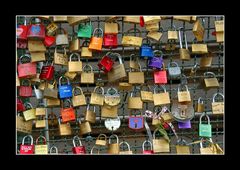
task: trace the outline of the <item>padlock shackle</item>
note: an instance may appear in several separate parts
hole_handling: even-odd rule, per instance
[[[204,77],[208,77],[206,76],[211,75],[215,78],[216,77],[215,73],[211,72],[205,72],[204,75]]]
[[[69,58],[71,63],[73,55],[76,55],[78,57],[78,61],[82,61],[80,59],[80,54],[76,53],[72,53]]]
[[[153,51],[155,58],[157,55],[156,56],[157,53],[160,54],[160,57],[163,57],[163,52],[160,50],[155,50]]]
[[[188,86],[186,85],[184,85],[186,89],[186,91],[190,91],[188,89]],[[178,87],[178,92],[180,92],[179,87],[180,89],[181,84],[179,84]]]
[[[174,66],[179,67],[177,62],[169,62],[168,65],[168,70],[172,65],[176,65]]]
[[[110,94],[110,90],[114,90],[116,92],[113,94],[117,94],[118,92],[116,88],[112,87],[110,87],[110,89],[109,87],[106,93],[106,94]]]
[[[29,22],[30,26],[32,23],[33,18],[34,19],[38,19],[40,22],[41,24],[42,22],[42,20],[38,17],[30,17],[30,20],[29,18],[30,24]]]
[[[63,77],[66,79],[67,79],[68,85],[70,85],[69,79],[68,78],[64,76],[61,76],[59,79],[59,86],[61,86],[61,81]]]
[[[81,87],[77,86],[75,86],[72,90],[73,96],[76,89],[79,89],[81,93],[80,95],[83,95],[83,92]]]
[[[176,144],[179,145],[183,145],[183,146],[187,145],[186,139],[185,141],[181,136],[181,138],[177,140]]]
[[[100,140],[100,136],[101,138],[103,136],[106,142],[107,140],[107,136],[104,134],[99,134],[97,138],[97,140]]]
[[[50,152],[51,155],[53,149],[55,149],[55,153],[58,154],[58,148],[56,146],[52,146],[50,149],[49,153]]]
[[[29,54],[22,54],[24,55],[20,56],[19,60],[19,64],[22,64],[21,60],[23,57],[27,57],[31,59],[31,55]]]
[[[66,30],[64,28],[60,27],[59,26],[56,30],[56,35],[60,34],[59,33],[59,29],[61,34],[61,30],[63,30],[63,32],[66,36],[68,34]]]
[[[208,120],[208,124],[210,125],[210,119],[208,115],[204,113],[200,116],[199,123],[200,124],[202,124],[202,117],[205,116],[206,116]]]
[[[44,141],[43,143],[45,146],[46,142],[46,138],[42,135],[40,135],[36,140],[36,145],[38,145],[38,141],[41,137]]]
[[[64,55],[68,54],[66,52],[66,48],[64,47],[62,47],[64,51]],[[53,52],[57,53],[57,48],[61,46],[56,46],[55,49],[55,51]]]
[[[93,33],[93,37],[95,37],[95,32],[97,31],[101,31],[101,37],[103,37],[103,30],[100,28],[95,28]]]
[[[186,33],[184,33],[185,45],[185,49],[189,50],[188,49],[187,38]]]
[[[70,108],[72,108],[72,103],[70,99],[66,99],[65,101],[67,101],[70,105],[69,109]],[[62,100],[62,109],[65,108],[64,105],[64,100]]]
[[[150,143],[150,147],[152,151],[152,142],[148,140],[145,140],[142,145],[142,150],[145,151],[144,147],[145,145],[145,143]]]
[[[29,102],[25,102],[24,104],[27,108],[27,105],[31,107],[32,110],[33,108],[33,107],[31,103]]]
[[[135,30],[139,33],[139,37],[142,37],[141,31],[137,28],[136,29],[132,28],[128,30],[128,32],[127,30],[125,34],[127,35],[131,32],[129,31]]]
[[[119,143],[119,149],[122,144],[126,144],[129,152],[130,150],[130,145],[127,143],[129,142],[123,141]]]
[[[96,92],[96,90],[100,88],[102,92],[102,95],[104,95],[104,88],[99,86],[97,86],[95,87],[93,92],[97,93]]]
[[[169,26],[168,29],[168,30],[173,31],[177,31],[177,29],[175,25],[173,23],[170,28]]]
[[[33,145],[33,139],[32,135],[27,135],[23,137],[22,141],[22,145],[26,144],[25,143],[25,139],[28,137],[30,137],[31,141],[31,145]]]
[[[78,136],[74,136],[73,139],[73,146],[76,147],[76,145],[75,140],[79,140],[78,141],[81,147],[82,145],[82,143],[79,137]]]
[[[168,92],[166,90],[166,86],[164,85],[159,85],[161,86],[157,85],[154,87],[154,94],[156,94],[156,88],[162,87],[162,88],[164,91],[164,93]]]
[[[159,131],[159,128],[156,128],[153,133],[153,139],[156,139],[156,132]]]
[[[143,83],[140,87],[141,92],[143,89],[144,91],[144,87],[147,87],[149,92],[151,92],[151,88],[150,85],[144,84]]]
[[[203,148],[203,143],[202,145],[203,141],[203,138],[201,138],[200,143],[200,148]],[[207,139],[204,140],[207,141],[211,143],[213,143],[212,138],[209,138],[209,140]]]
[[[144,45],[148,45],[151,46],[151,42],[150,42],[148,37],[144,37],[142,40],[142,44]],[[144,44],[144,40],[146,40],[147,43]]]
[[[82,47],[87,47],[88,47],[90,43],[90,41],[86,40],[84,42],[83,40]],[[87,46],[85,46],[85,45],[86,45]]]
[[[94,148],[97,149],[99,155],[99,149],[95,147],[97,146],[94,145],[91,150],[90,154],[94,154],[93,153]]]
[[[87,110],[90,110],[90,104],[87,104]],[[93,108],[93,112],[96,112],[96,109],[94,105]]]
[[[224,95],[221,93],[215,93],[213,96],[213,101],[212,99],[213,104],[215,101],[215,97],[218,95],[222,96],[223,101],[224,99]]]
[[[198,98],[198,103],[203,104],[203,101],[201,97]]]
[[[90,68],[92,74],[93,70],[93,69],[91,65],[89,64],[87,64],[83,66],[83,72],[85,72],[85,68],[88,67]]]
[[[185,74],[181,74],[181,82],[183,85],[182,81],[183,83],[185,79],[186,83],[187,84],[188,84],[187,80],[187,76]]]
[[[111,137],[115,137],[117,140],[117,145],[119,143],[119,139],[117,135],[113,134],[109,137],[109,144],[111,144]]]
[[[118,53],[113,53],[113,55],[117,55],[118,59],[120,64],[123,64],[122,58],[120,54]]]

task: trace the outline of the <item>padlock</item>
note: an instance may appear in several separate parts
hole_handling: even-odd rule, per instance
[[[55,35],[56,31],[58,28],[57,24],[53,22],[51,22],[48,26],[47,24],[46,31],[46,35],[51,36]]]
[[[177,99],[173,99],[172,102],[172,107],[171,112],[174,119],[179,122],[183,122],[183,123],[190,120],[194,117],[194,110],[192,102],[188,103],[184,102],[183,103],[179,103]]]
[[[23,64],[21,60],[24,58],[22,57],[26,57],[30,59],[31,60],[31,58],[29,54],[26,54],[22,55],[19,59],[19,63],[17,67],[18,71],[18,77],[21,78],[30,78],[36,76],[37,72],[37,67],[36,63],[31,63],[31,61],[28,62],[29,63],[25,63]]]
[[[60,99],[62,99],[72,97],[72,85],[70,85],[69,79],[65,77],[65,78],[67,81],[68,82],[67,85],[61,85],[61,79],[65,76],[61,76],[59,79],[59,95]]]
[[[132,29],[130,29],[125,33],[128,34],[130,33],[130,31],[134,30],[138,32],[139,33],[139,37],[135,36],[131,36],[123,35],[122,40],[122,46],[128,46],[137,47],[141,47],[142,43],[142,38],[141,31],[138,29],[130,28]]]
[[[168,43],[172,42],[176,42],[174,41],[178,40],[178,33],[176,29],[175,25],[172,25],[172,28],[169,28],[167,32],[168,38]]]
[[[30,26],[29,24],[28,29],[27,36],[28,40],[43,40],[45,37],[45,28],[43,24],[42,24],[40,19],[36,17],[31,17],[30,20]],[[33,19],[35,19],[35,23],[33,25]]]
[[[52,47],[50,46],[54,45],[55,41],[56,43],[56,38],[57,37],[53,36],[46,35],[44,40],[43,43],[46,47]]]
[[[68,15],[67,20],[70,26],[73,26],[78,25],[82,22],[84,22],[90,19],[89,18],[88,16],[69,16]]]
[[[27,45],[27,40],[23,40],[17,39],[17,44],[16,44],[18,49],[26,49],[28,44]]]
[[[210,52],[207,54],[202,55],[200,59],[200,68],[212,67],[211,66],[213,58],[213,56],[212,52],[208,51]]]
[[[48,145],[46,143],[46,138],[45,137],[41,135],[42,136],[40,136],[36,139],[35,152],[36,155],[43,155],[48,154]],[[43,144],[39,144],[39,139],[42,138],[43,140]]]
[[[125,67],[122,61],[121,55],[118,53],[114,53],[112,54],[117,55],[119,62],[119,64],[117,65],[113,65],[112,69],[108,72],[108,80],[109,82],[113,82],[117,80],[125,78],[127,75],[125,69]]]
[[[216,35],[216,41],[220,43],[223,42],[224,42],[224,20],[222,19],[223,20],[218,20],[216,16],[216,19],[214,23],[215,27]]]
[[[156,42],[159,42],[162,37],[163,33],[163,29],[161,26],[159,30],[161,32],[153,31],[148,32],[147,37],[152,40]]]
[[[153,98],[154,106],[156,106],[170,104],[170,101],[169,92],[166,91],[166,87],[163,85],[159,85],[161,86],[155,86],[154,89]],[[156,89],[160,87],[162,87],[162,88],[164,91],[164,93],[156,93]]]
[[[81,72],[81,83],[84,84],[94,84],[94,75],[93,70],[91,65],[87,64],[83,67],[83,72]],[[90,72],[87,71],[89,70],[86,71],[87,66],[89,69],[90,67]]]
[[[138,70],[139,68],[139,59],[135,54],[131,54],[130,56],[129,67],[133,69]]]
[[[104,33],[107,34],[118,34],[118,29],[119,31],[118,24],[119,23],[113,22],[105,22],[104,25]]]
[[[81,141],[79,137],[78,136],[74,136],[73,139],[73,145],[72,152],[75,154],[86,154],[86,151],[85,146],[83,146]],[[77,140],[79,144],[79,146],[76,146],[76,144],[75,140]]]
[[[53,63],[52,61],[51,65],[47,65],[47,62],[46,65],[42,67],[41,72],[39,77],[40,79],[49,81],[53,79],[54,73],[54,68]]]
[[[180,49],[179,48],[180,59],[183,60],[187,61],[191,59],[189,49],[188,51],[188,46],[187,42],[186,33],[184,33],[185,44],[185,48],[183,48],[181,35],[181,31],[182,27],[180,27],[178,33],[179,33],[179,37]]]
[[[162,64],[163,66],[161,70],[154,70],[153,74],[154,78],[154,83],[157,84],[167,84],[168,79],[167,76],[167,71],[165,69],[165,64],[164,63]]]
[[[184,139],[180,138],[181,139],[177,140],[176,149],[176,153],[179,155],[190,155],[190,150],[189,146],[188,146],[186,141]]]
[[[54,80],[53,84],[48,84],[47,86],[49,87],[45,87],[43,93],[44,98],[51,99],[58,99],[58,88],[57,90],[55,83],[57,82]]]
[[[128,82],[131,84],[144,84],[145,79],[144,74],[144,72],[142,71],[140,63],[138,63],[139,67],[139,71],[132,72],[132,70],[130,67],[130,72],[128,74]]]
[[[136,130],[140,130],[144,128],[144,119],[142,115],[142,112],[140,112],[141,114],[137,116],[138,115],[134,115],[134,117],[131,112],[133,111],[130,111],[130,114],[128,120],[128,127],[131,129]]]
[[[103,87],[96,86],[94,89],[94,90],[91,94],[90,104],[95,105],[103,106],[104,102],[104,91]],[[96,91],[97,89],[101,89],[102,94],[97,93]]]
[[[32,126],[33,122],[31,121],[25,121],[23,117],[19,115],[21,114],[19,112],[18,115],[16,117],[16,128],[17,132],[23,132],[21,133],[31,134],[32,132]]]
[[[73,95],[72,100],[73,107],[83,106],[86,105],[86,99],[81,87],[77,86],[75,86],[72,91]],[[75,93],[76,89],[79,89],[80,93],[81,94],[75,95]]]
[[[153,23],[151,24],[146,24],[145,27],[147,31],[158,31],[159,29],[159,23]]]
[[[204,75],[205,78],[204,79],[205,88],[207,89],[214,88],[218,88],[219,87],[219,83],[217,79],[215,74],[212,72],[205,72]],[[209,74],[210,76],[211,74],[211,78],[207,78]]]
[[[94,149],[97,149],[97,153],[99,156],[99,148],[95,148],[97,147],[94,145],[91,150],[90,153],[91,155],[95,154],[93,153]]]
[[[50,108],[60,106],[60,100],[58,99],[50,98],[48,99],[44,99],[44,101],[45,107],[46,107]]]
[[[64,51],[64,54],[60,53],[57,52],[57,48],[60,46],[56,46],[54,54],[54,64],[59,65],[67,66],[68,64],[68,57],[66,51],[65,47],[64,49],[63,47]]]
[[[178,128],[181,129],[190,129],[191,128],[191,124],[190,120],[188,120],[184,122],[178,122]]]
[[[140,48],[140,57],[145,59],[149,59],[153,57],[154,56],[152,46],[151,48],[150,43],[147,38],[143,38],[142,42],[143,40],[143,43],[145,39],[146,41],[148,42],[144,44],[144,42]]]
[[[140,23],[140,17],[138,16],[126,16],[123,18],[123,22],[131,23],[138,24]]]
[[[197,62],[191,69],[189,76],[192,78],[194,78],[196,76],[196,72],[199,67],[199,64]]]
[[[193,28],[192,30],[195,37],[196,37],[197,41],[201,41],[199,42],[203,41],[204,37],[205,29],[204,31],[205,19],[202,19],[202,21],[203,25],[202,25],[200,20],[199,19],[194,23]]]
[[[69,45],[69,51],[72,52],[78,52],[80,49],[80,41],[77,36],[77,34],[74,30],[74,27],[72,27],[73,31],[72,36],[72,38]]]
[[[165,111],[162,110],[165,108],[163,107],[161,112],[163,111],[163,112],[160,116],[160,117],[164,123],[163,122],[163,126],[167,124],[167,125],[175,120],[174,119],[174,118],[171,112],[167,107]]]
[[[68,46],[69,44],[67,31],[64,29],[60,27],[60,29],[59,27],[56,31],[56,46]],[[64,33],[61,32],[62,30],[63,32]]]
[[[118,46],[118,37],[117,37],[118,35],[114,33],[104,33],[103,42],[103,46],[106,48],[112,48],[110,49],[117,48]]]
[[[78,37],[81,38],[91,38],[92,34],[92,28],[91,19],[88,23],[84,24],[83,23],[79,24],[78,29]]]
[[[143,16],[144,22],[145,24],[149,24],[158,23],[161,21],[161,17],[159,16]]]
[[[118,114],[117,115],[118,110],[118,106],[117,105],[115,106],[110,106],[106,104],[104,104],[101,108],[101,117],[104,118],[117,118]]]
[[[217,154],[216,151],[217,151],[213,143],[211,137],[209,140],[205,140],[208,141],[210,143],[209,146],[208,146],[204,148],[203,145],[203,139],[202,137],[200,144],[200,154],[205,155],[210,155]]]
[[[184,102],[191,102],[191,98],[190,93],[188,90],[188,89],[187,85],[184,85],[186,89],[186,91],[180,91],[180,86],[182,85],[178,85],[178,102],[181,102],[179,103]]]
[[[31,60],[32,64],[34,62],[41,62],[46,60],[45,52],[31,52]]]
[[[73,72],[71,72],[71,73],[67,71],[68,72],[65,72],[64,76],[70,79],[70,80],[74,80],[77,75],[77,73]]]
[[[224,114],[224,97],[222,93],[216,93],[213,95],[212,106],[212,113],[215,114]],[[216,102],[215,99],[217,95],[220,95],[222,98],[222,102]]]
[[[40,103],[37,107],[35,113],[36,116],[45,116],[47,111],[46,108],[45,108],[43,103]]]
[[[148,140],[145,140],[142,145],[143,154],[154,154],[152,147],[152,142]],[[144,145],[145,147],[145,143],[149,143],[150,145],[150,150],[145,150]]]
[[[199,136],[203,137],[207,137],[211,138],[212,136],[212,127],[210,123],[210,119],[209,116],[204,113],[200,116],[199,123]],[[206,116],[208,121],[208,123],[206,124],[202,124],[202,117],[205,116]]]
[[[137,94],[136,93],[136,92],[134,89],[131,93],[129,98],[128,99],[128,109],[142,109],[143,107],[143,103],[141,99],[141,97],[133,97],[133,93]]]
[[[91,50],[101,51],[102,50],[103,38],[103,30],[100,28],[95,28],[94,33],[93,31],[93,36],[91,38],[90,43],[88,48]],[[96,31],[100,31],[101,32],[101,36],[99,37],[95,36]]]
[[[170,147],[169,143],[166,139],[162,138],[160,139],[156,139],[156,132],[160,130],[158,128],[154,130],[153,137],[153,152],[156,153],[163,153],[170,152]]]
[[[158,50],[154,50],[153,54],[154,53],[153,59],[152,57],[151,60],[149,62],[148,66],[153,69],[161,69],[163,66],[163,52]]]
[[[43,97],[43,95],[42,90],[36,88],[35,84],[34,87],[34,92],[37,99],[42,99]]]
[[[27,121],[31,120],[36,119],[35,111],[37,111],[32,107],[31,103],[27,102],[25,104],[24,102],[26,110],[28,105],[29,107],[30,105],[30,109],[23,111],[23,113],[25,121]]]
[[[53,16],[53,21],[57,23],[67,23],[68,22],[67,17],[68,16]]]
[[[22,84],[19,88],[19,96],[24,97],[31,97],[32,96],[32,92],[31,81],[28,79],[24,79],[23,81],[22,79]],[[27,80],[28,82],[27,86],[23,84],[25,83],[23,82],[26,82]]]
[[[117,135],[113,134],[109,137],[109,138],[108,154],[119,154],[120,149],[119,146],[119,140]],[[117,140],[117,142],[115,143],[111,143],[111,138],[113,138],[114,136]]]
[[[90,42],[85,40],[82,44],[81,51],[81,57],[92,57],[92,49],[91,51],[88,47]]]
[[[119,143],[119,148],[121,148],[121,145],[125,144],[126,146],[127,144],[127,150],[123,150],[122,152],[120,149],[119,154],[127,155],[132,154],[134,153],[132,152],[129,144],[127,143],[129,142],[124,141]]]
[[[36,40],[28,40],[28,50],[32,55],[32,52],[43,52],[43,54],[46,50],[46,47],[44,45],[42,41]],[[33,63],[33,58],[32,61]]]
[[[104,120],[104,124],[107,129],[112,132],[118,130],[120,128],[121,122],[120,118],[118,116],[115,118],[108,118]]]
[[[17,98],[17,112],[20,112],[25,111],[25,107],[23,101],[19,98]]]
[[[87,107],[87,109],[85,113],[85,118],[84,116],[85,121],[87,121],[93,124],[96,122],[96,111],[95,106],[93,106],[93,110],[90,110],[90,104],[88,104]]]
[[[124,82],[119,82],[118,90],[119,89],[120,90],[127,91],[131,91],[132,89],[132,85],[130,83]]]
[[[144,102],[153,102],[153,94],[151,90],[149,85],[147,85],[143,86],[145,85],[141,86],[141,92],[140,90],[141,100]],[[149,90],[145,90],[142,88],[147,87],[148,89]]]
[[[110,57],[110,52],[107,53],[107,54],[103,56],[101,60],[99,61],[98,66],[100,70],[102,70],[106,73],[110,71],[112,69],[114,62]]]
[[[55,155],[56,154],[57,156],[58,152],[58,148],[56,146],[52,146],[49,151],[50,156],[51,155]],[[55,151],[55,153],[53,153],[53,148]]]
[[[72,53],[69,58],[70,58],[69,62],[68,63],[68,72],[71,72],[69,73],[74,72],[82,72],[82,63],[80,59],[80,55],[77,53]],[[72,58],[74,55],[78,57],[78,61],[72,61]]]
[[[80,117],[78,120],[80,129],[79,132],[80,130],[80,135],[84,135],[92,132],[91,124],[87,121],[83,122],[82,123]]]
[[[60,136],[68,136],[72,134],[72,132],[71,127],[69,122],[61,124],[61,119],[59,118],[58,117],[59,129]]]
[[[45,116],[38,116],[35,122],[35,128],[45,128],[46,126],[46,121]]]
[[[22,144],[20,146],[20,154],[33,154],[34,152],[34,148],[32,135],[26,135],[28,136],[24,136],[22,140]],[[26,138],[30,138],[31,140],[31,141],[30,145],[25,144],[25,140]]]
[[[62,103],[62,107],[60,111],[61,113],[62,121],[63,123],[71,121],[74,121],[76,119],[75,110],[71,105],[71,103],[70,99],[65,100],[68,102],[70,106],[68,107],[70,108],[64,108],[63,100]]]
[[[26,16],[24,16],[24,25],[17,25],[16,32],[17,40],[21,40],[26,41],[27,39],[28,25],[27,27],[26,21],[27,23]]]
[[[121,101],[120,95],[117,90],[116,88],[111,87],[109,88],[108,89],[105,95],[104,101],[107,105],[112,106],[117,106]]]
[[[207,44],[203,43],[196,43],[196,38],[193,42],[192,47],[192,54],[207,54],[208,52]]]
[[[204,103],[201,97],[199,97],[198,100],[197,104],[195,105],[196,107],[195,108],[195,112],[201,113],[204,112]]]
[[[105,146],[107,145],[107,136],[104,134],[99,134],[97,138],[95,143],[96,145]]]
[[[177,63],[175,62],[169,62],[168,67],[168,73],[170,78],[173,79],[178,79],[179,78],[181,74],[181,70]],[[174,68],[173,66],[174,64]]]
[[[160,106],[155,106],[153,110],[154,110],[154,112],[152,118],[152,125],[156,126],[156,125],[160,126],[158,125],[162,123],[162,118],[160,117],[160,113],[161,112],[157,111],[159,107]]]
[[[55,115],[53,111],[51,111],[48,115],[48,119],[47,117],[48,121],[48,125],[53,127],[58,126],[58,119],[56,115],[56,113]]]

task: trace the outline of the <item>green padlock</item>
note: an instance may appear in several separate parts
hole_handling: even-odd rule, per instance
[[[208,124],[202,124],[202,118],[204,115],[206,113],[202,114],[200,117],[199,130],[199,136],[203,137],[207,137],[211,138],[212,136],[212,127],[210,123],[210,120],[208,115],[205,115],[206,116],[208,120]]]
[[[79,24],[78,29],[78,37],[83,38],[91,38],[92,34],[92,27],[91,20],[89,23],[83,24],[84,23]]]

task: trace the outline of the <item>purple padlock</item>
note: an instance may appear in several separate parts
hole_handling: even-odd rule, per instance
[[[154,57],[152,58],[151,59],[149,62],[148,66],[152,68],[161,69],[163,65],[163,62],[162,51],[156,50],[154,52]],[[159,54],[156,54],[157,53]]]
[[[191,123],[189,119],[188,121],[182,122],[178,122],[178,128],[181,129],[187,129],[191,128]]]

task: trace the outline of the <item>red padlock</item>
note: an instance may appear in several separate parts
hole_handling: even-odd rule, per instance
[[[51,46],[55,43],[56,39],[56,37],[54,36],[50,36],[46,35],[44,40],[44,44],[46,47],[50,47]]]
[[[27,40],[23,40],[17,39],[17,48],[24,49],[28,48],[27,47]]]
[[[62,106],[61,110],[62,122],[66,122],[73,121],[76,119],[75,112],[74,108],[71,106],[71,102],[70,99],[67,99],[68,103],[69,101],[70,107],[71,108],[63,108]],[[62,101],[62,105],[63,107],[63,103]]]
[[[42,67],[41,72],[39,78],[43,80],[48,80],[48,81],[53,79],[54,71],[53,61],[52,64],[47,66],[47,65]]]
[[[104,40],[103,38],[104,43],[103,41],[104,47],[109,48],[117,48],[118,46],[117,34],[112,34],[108,33],[110,34],[104,34]]]
[[[25,106],[24,105],[24,104],[21,99],[17,98],[17,112],[21,112],[26,110]]]
[[[154,71],[154,83],[157,84],[167,84],[167,74],[166,70],[161,70],[159,71]]]
[[[113,66],[114,62],[108,55],[112,52],[108,52],[105,56],[104,55],[98,64],[99,69],[104,71],[106,73],[110,71],[111,71],[111,70]]]
[[[40,19],[36,17],[32,17],[31,19],[30,17],[30,24],[28,28],[27,37],[28,39],[35,40],[44,40],[45,38],[45,28],[43,24],[42,24]],[[32,20],[35,19],[35,24],[32,24]]]
[[[85,146],[83,146],[79,137],[78,136],[74,136],[73,139],[73,146],[75,147],[72,148],[72,152],[75,154],[86,154],[86,151]],[[78,141],[80,145],[81,146],[76,146],[75,140],[79,140]]]
[[[20,146],[20,154],[33,154],[34,150],[33,139],[31,135],[28,135],[24,137],[22,141],[22,144]],[[25,142],[25,140],[28,136],[31,140],[31,144],[30,145],[26,145]]]
[[[22,55],[19,59],[19,63],[17,67],[18,71],[18,77],[21,78],[28,78],[35,77],[37,74],[37,67],[36,62],[32,63],[31,62],[27,63],[22,64],[21,59],[22,61],[23,57],[28,57],[30,60],[31,61],[31,58],[29,54],[26,54]]]
[[[19,96],[24,97],[31,97],[32,96],[32,92],[31,81],[29,79],[25,79],[22,81],[22,85],[24,82],[25,81],[27,80],[29,82],[28,85],[29,86],[25,86],[21,85],[19,88]]]
[[[16,31],[16,35],[18,40],[27,40],[27,37],[28,27],[26,23],[26,16],[24,19],[24,25],[18,25]]]
[[[143,153],[144,154],[154,154],[152,145],[151,141],[147,140],[145,140],[142,145]],[[150,148],[152,149],[148,150],[145,150],[144,148],[144,144],[148,142],[149,144],[150,142]]]

